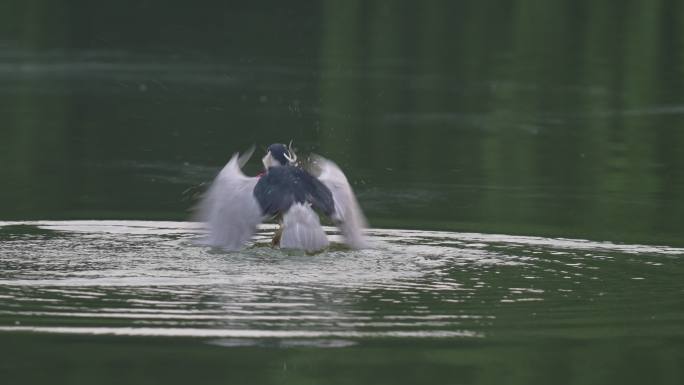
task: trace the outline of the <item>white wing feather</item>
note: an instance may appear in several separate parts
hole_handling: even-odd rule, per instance
[[[228,250],[237,250],[243,247],[256,231],[258,225],[262,220],[261,208],[252,192],[259,178],[245,176],[239,166],[247,161],[243,158],[239,160],[237,152],[232,157],[216,178],[198,206],[197,213],[198,219],[205,223],[209,234],[206,241],[209,245],[224,248]]]
[[[335,208],[335,212],[332,219],[336,221],[342,232],[348,245],[353,248],[363,248],[368,246],[364,236],[363,231],[367,226],[367,222],[350,185],[346,177],[342,171],[334,162],[319,156],[315,156],[313,160],[314,164],[320,171],[318,178],[323,184],[331,190],[333,197]]]

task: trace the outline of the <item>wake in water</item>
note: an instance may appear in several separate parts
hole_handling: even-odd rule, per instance
[[[0,222],[0,331],[57,333],[228,338],[227,344],[239,343],[231,339],[302,339],[314,341],[325,339],[364,340],[370,338],[426,338],[437,339],[486,337],[503,315],[518,311],[547,313],[549,318],[534,327],[552,327],[559,317],[568,320],[585,312],[572,313],[568,304],[602,302],[601,307],[621,304],[628,295],[632,304],[660,302],[673,313],[674,294],[684,289],[680,280],[671,279],[673,272],[681,271],[682,248],[619,244],[580,240],[467,233],[377,229],[368,231],[371,249],[351,250],[337,246],[342,239],[335,229],[325,228],[333,244],[328,250],[314,255],[271,248],[270,239],[276,226],[262,226],[253,241],[241,252],[228,252],[194,245],[201,233],[199,224],[183,222],[107,221],[40,221],[36,222]],[[621,314],[619,307],[615,316],[631,317],[634,310]]]

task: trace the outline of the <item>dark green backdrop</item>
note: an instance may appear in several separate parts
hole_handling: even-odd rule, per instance
[[[0,219],[135,218],[186,219],[196,185],[211,179],[234,150],[293,139],[301,152],[316,151],[333,158],[345,169],[373,226],[579,237],[606,240],[684,245],[684,73],[684,3],[676,1],[550,1],[437,1],[415,2],[365,1],[256,2],[30,1],[0,2]],[[255,173],[259,166],[255,158],[247,170]]]

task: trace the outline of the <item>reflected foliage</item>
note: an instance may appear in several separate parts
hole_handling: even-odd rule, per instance
[[[402,2],[353,0],[310,3],[250,2],[240,5],[221,2],[190,7],[156,2],[99,3],[31,0],[3,2],[0,6],[0,179],[0,219],[57,218],[185,218],[192,201],[186,190],[212,178],[234,150],[293,139],[301,152],[318,151],[337,161],[348,173],[373,226],[444,229],[564,236],[635,242],[681,244],[684,227],[684,105],[682,4],[673,1],[625,2],[618,6],[602,1]],[[255,158],[248,168],[255,173],[259,166]]]

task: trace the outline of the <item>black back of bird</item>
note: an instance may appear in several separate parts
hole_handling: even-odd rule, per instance
[[[331,191],[319,180],[304,170],[294,166],[270,167],[266,174],[261,177],[254,189],[254,194],[262,210],[263,215],[270,216],[283,215],[294,203],[310,203],[312,207],[329,217],[335,212],[334,203]]]

